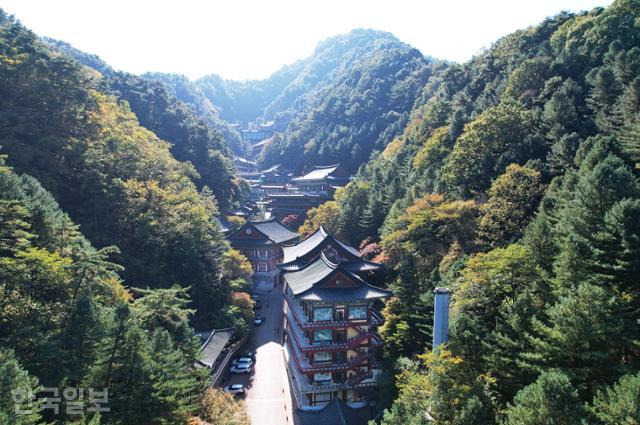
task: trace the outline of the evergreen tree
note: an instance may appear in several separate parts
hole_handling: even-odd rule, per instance
[[[191,361],[195,360],[199,345],[195,334],[189,324],[189,320],[195,310],[187,308],[191,302],[189,295],[190,288],[184,288],[175,285],[170,289],[135,289],[136,294],[143,295],[134,301],[134,309],[136,320],[142,328],[151,333],[157,330],[166,330],[171,337],[172,341]]]
[[[37,378],[30,376],[28,372],[22,368],[15,355],[12,351],[4,348],[0,348],[0,424],[5,425],[33,425],[42,423],[41,411],[42,407],[40,401],[36,399],[37,394],[41,389]]]
[[[584,416],[584,410],[579,400],[577,392],[566,375],[560,371],[543,372],[535,382],[521,390],[516,396],[513,404],[507,407],[505,425],[580,425]]]
[[[557,303],[547,309],[546,316],[548,320],[532,319],[533,331],[529,342],[532,346],[532,351],[523,354],[524,363],[535,370],[542,372],[551,368],[558,368],[564,371],[581,394],[585,400],[590,400],[596,388],[600,385],[612,383],[625,373],[627,367],[621,362],[620,354],[625,345],[624,324],[618,299],[607,289],[584,283],[578,286],[574,292],[560,298]]]
[[[58,343],[60,347],[56,353],[64,357],[63,363],[64,367],[57,373],[62,373],[69,386],[78,386],[94,361],[96,347],[102,336],[103,326],[100,321],[99,314],[93,300],[89,295],[82,297],[73,308],[65,330],[60,334]]]
[[[198,402],[207,385],[208,374],[204,370],[204,373],[198,373],[201,369],[196,369],[185,361],[186,357],[176,348],[169,333],[161,328],[157,328],[151,338],[151,347],[154,365],[150,378],[152,382],[152,393],[148,395],[152,401],[153,407],[150,411],[155,419],[154,422],[170,424],[186,422],[187,418],[198,410]]]
[[[28,222],[28,212],[24,205],[18,201],[0,200],[0,255],[9,255],[26,248],[30,245],[30,240],[33,236],[29,231],[30,225]]]
[[[594,423],[605,425],[630,425],[640,423],[640,374],[623,376],[614,386],[598,392],[593,402],[593,406],[589,409],[597,419]]]
[[[97,361],[90,372],[89,384],[95,388],[108,388],[110,409],[109,416],[109,422],[116,424],[143,423],[150,419],[169,413],[165,411],[157,411],[154,396],[153,376],[155,364],[152,347],[146,334],[132,322],[128,321],[119,344],[110,352],[107,344],[99,354]],[[112,344],[116,335],[112,335],[108,342]]]

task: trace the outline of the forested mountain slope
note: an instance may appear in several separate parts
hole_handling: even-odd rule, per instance
[[[303,71],[267,109],[267,114],[274,114],[277,125],[286,125],[281,138],[277,138],[265,147],[260,159],[262,164],[286,163],[299,170],[311,164],[324,164],[340,162],[348,169],[354,171],[364,162],[368,160],[372,151],[383,149],[390,140],[399,133],[406,123],[417,94],[438,64],[424,58],[420,52],[399,41],[389,34],[370,30],[356,30],[346,35],[332,38],[320,44]]]
[[[219,213],[216,199],[210,189],[199,191],[192,181],[200,179],[193,166],[176,160],[171,154],[169,144],[157,138],[155,134],[140,125],[136,116],[118,98],[100,91],[101,80],[76,62],[46,49],[33,34],[19,24],[4,18],[1,29],[2,44],[0,93],[3,100],[0,106],[0,143],[10,165],[19,173],[27,173],[38,179],[56,198],[95,246],[117,245],[122,253],[114,258],[126,267],[122,273],[127,284],[139,286],[166,287],[176,283],[192,287],[195,303],[201,303],[197,312],[200,319],[211,322],[214,316],[222,319],[226,298],[214,296],[216,291],[223,291],[219,278],[222,256],[227,249],[215,217]]]
[[[193,367],[200,345],[193,328],[207,329],[235,326],[241,337],[252,317],[251,302],[246,292],[250,265],[224,242],[216,217],[219,207],[210,189],[199,190],[192,180],[198,178],[193,166],[173,158],[169,144],[141,125],[126,103],[104,91],[103,80],[94,71],[59,53],[50,50],[36,36],[0,9],[0,198],[0,424],[72,423],[77,424],[186,423],[190,417],[210,418],[209,375]],[[109,389],[107,414],[86,414],[91,401],[87,392],[79,394],[81,416],[72,413],[64,400],[57,415],[52,409],[42,410],[42,403],[29,400],[45,387]],[[240,409],[228,396],[216,408]]]
[[[157,78],[175,86],[177,91],[185,93],[184,101],[191,97],[194,104],[203,104],[200,92],[217,109],[224,120],[246,124],[257,119],[274,120],[279,134],[261,153],[258,159],[263,166],[286,162],[294,171],[301,171],[305,166],[340,162],[353,172],[368,159],[372,151],[383,149],[405,126],[411,109],[420,90],[434,69],[444,65],[423,57],[420,52],[401,42],[389,33],[371,30],[355,30],[345,35],[337,36],[320,42],[311,56],[279,70],[267,79],[238,82],[221,78],[215,75],[205,76],[193,82],[190,89],[184,88],[184,78],[149,73],[150,78]]]
[[[161,81],[164,85],[176,99],[191,107],[197,115],[203,118],[215,128],[221,132],[229,147],[235,154],[242,156],[246,155],[248,146],[247,142],[243,141],[239,131],[226,121],[221,118],[218,110],[204,94],[201,89],[191,82],[184,75],[160,73],[146,73],[141,76],[151,80]]]
[[[427,412],[440,424],[507,424],[580,423],[609,424],[636,423],[640,417],[640,326],[637,315],[640,310],[640,187],[638,176],[640,137],[640,1],[616,0],[610,7],[576,15],[564,13],[498,40],[493,47],[466,63],[438,70],[426,84],[403,134],[360,171],[358,179],[337,194],[337,200],[309,213],[310,219],[329,224],[353,243],[370,238],[366,252],[378,252],[393,270],[388,282],[396,295],[384,310],[385,357],[395,383],[395,402],[385,414],[382,424],[428,424]],[[453,289],[449,342],[438,355],[431,354],[433,290],[440,285]]]
[[[99,72],[104,77],[103,86],[121,98],[127,100],[143,125],[174,145],[173,153],[182,160],[191,160],[201,174],[206,174],[208,169],[213,167],[223,172],[228,171],[229,164],[217,164],[217,151],[226,156],[229,149],[237,153],[243,153],[245,148],[238,132],[220,119],[214,107],[201,101],[206,99],[201,95],[187,94],[185,89],[181,89],[169,75],[161,74],[151,74],[140,76],[114,70],[97,56],[79,50],[65,42],[44,37],[44,40],[52,50],[58,51]],[[211,163],[207,163],[207,156],[202,151],[212,150]],[[203,176],[203,181],[212,186],[207,178]],[[224,193],[216,193],[221,198]]]
[[[194,86],[202,92],[206,97],[220,112],[220,117],[229,122],[237,122],[248,123],[264,116],[266,109],[298,75],[304,67],[304,61],[299,61],[291,65],[285,66],[264,80],[255,80],[239,81],[224,79],[214,74],[205,76],[193,82]]]

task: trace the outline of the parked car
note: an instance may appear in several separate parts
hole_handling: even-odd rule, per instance
[[[230,373],[237,374],[251,373],[252,369],[252,365],[248,363],[238,363],[230,368]]]
[[[223,390],[224,392],[229,393],[236,395],[240,395],[245,393],[245,388],[243,384],[232,384],[232,385],[224,387]]]
[[[252,294],[251,297],[252,300],[255,301],[259,301],[259,296],[256,294]]]
[[[262,305],[260,301],[258,300],[257,299],[254,303],[253,308],[255,310],[261,309],[262,307]]]
[[[265,317],[257,315],[257,316],[254,317],[254,324],[257,326],[261,325],[265,320]]]
[[[236,365],[242,363],[247,363],[251,365],[253,364],[253,362],[252,358],[246,357],[242,357],[234,359],[233,359],[231,363],[232,365]]]

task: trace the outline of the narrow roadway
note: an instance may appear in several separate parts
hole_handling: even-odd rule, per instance
[[[254,351],[257,355],[252,375],[230,375],[229,384],[240,383],[247,385],[245,400],[252,425],[293,425],[291,412],[292,406],[291,396],[284,362],[283,349],[280,340],[282,333],[283,311],[283,297],[280,286],[270,292],[258,294],[263,307],[255,313],[267,318],[263,324],[254,328],[247,345],[247,349]],[[278,326],[278,333],[274,331]]]

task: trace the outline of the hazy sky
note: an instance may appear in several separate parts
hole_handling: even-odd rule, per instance
[[[282,66],[309,55],[318,41],[330,36],[347,32],[355,28],[372,28],[388,31],[420,50],[423,54],[463,62],[500,37],[520,28],[525,28],[563,10],[579,11],[609,4],[611,0],[317,0],[153,0],[0,0],[0,7],[13,14],[36,33],[63,40],[82,50],[97,54],[115,68],[135,73],[154,71],[182,73],[194,78],[213,72],[232,79],[263,78]]]

